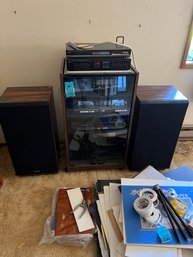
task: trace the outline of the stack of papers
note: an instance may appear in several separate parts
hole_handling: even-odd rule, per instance
[[[180,191],[182,197],[188,198],[185,200],[188,206],[193,208],[192,199],[193,201],[193,181],[176,181],[169,179],[153,168],[154,167],[149,166],[133,179],[122,178],[119,184],[112,181],[106,184],[98,195],[97,206],[101,221],[102,233],[99,233],[99,239],[102,257],[110,256],[111,257],[170,257],[188,257],[193,256],[193,241],[188,242],[182,239],[180,243],[176,241],[171,228],[169,228],[172,238],[171,242],[163,244],[160,239],[155,229],[143,226],[139,214],[134,210],[133,205],[134,200],[137,196],[137,192],[145,187],[152,188],[154,185],[159,184],[161,188],[173,188],[178,192]]]

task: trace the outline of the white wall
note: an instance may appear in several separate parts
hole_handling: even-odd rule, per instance
[[[61,100],[59,79],[59,75],[62,57],[64,57],[65,43],[69,41],[76,42],[95,42],[114,41],[117,35],[124,35],[126,44],[130,45],[134,51],[136,64],[140,74],[139,84],[154,85],[158,85],[173,84],[193,102],[193,70],[180,70],[180,65],[189,28],[192,16],[193,4],[193,0],[111,0],[89,0],[78,1],[64,0],[0,0],[0,94],[9,86],[27,86],[50,85],[54,86],[54,92],[60,138],[63,138],[63,132],[61,110]],[[185,120],[185,124],[193,124],[193,115],[191,115],[191,111],[193,104],[191,104],[186,115]],[[3,140],[0,132],[0,142]]]

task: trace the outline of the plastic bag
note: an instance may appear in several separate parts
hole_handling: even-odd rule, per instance
[[[71,218],[71,220],[70,224],[67,224],[68,229],[67,234],[57,235],[57,232],[56,234],[58,223],[57,225],[58,220],[57,215],[58,213],[59,203],[61,207],[61,205],[59,201],[60,195],[59,197],[60,192],[64,194],[67,190],[67,188],[61,188],[56,190],[53,194],[52,207],[52,214],[47,219],[44,226],[44,234],[39,244],[50,244],[54,242],[59,243],[57,244],[71,245],[81,247],[86,247],[90,242],[90,241],[94,239],[94,234],[95,236],[96,229],[89,233],[76,233],[70,234],[69,229],[71,225],[71,227],[73,231],[76,229],[78,232],[77,226],[74,218],[72,212],[72,208],[71,211],[67,210],[71,215],[70,220]],[[66,210],[66,206],[70,206],[69,203],[64,202],[64,196],[62,199]],[[65,201],[69,201],[66,196]],[[75,225],[76,227],[74,230]],[[66,234],[66,229],[65,232]]]

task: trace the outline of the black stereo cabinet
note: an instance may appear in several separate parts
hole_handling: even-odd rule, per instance
[[[70,72],[62,72],[61,77],[61,89],[63,97],[65,137],[67,171],[84,170],[111,168],[117,168],[121,169],[126,166],[128,143],[129,139],[134,102],[138,77],[138,72],[132,67],[129,71],[87,72],[80,72],[76,71]]]
[[[53,94],[52,87],[46,86],[40,87],[8,87],[4,92],[0,98],[0,122],[13,164],[16,175],[25,175],[44,174],[58,172],[58,160],[57,143],[58,141]]]
[[[188,105],[188,100],[182,93],[173,86],[138,86],[137,91],[133,121],[132,125],[128,155],[128,166],[129,170],[142,170],[149,165],[153,166],[156,169],[160,170],[169,168],[172,160],[178,138]]]

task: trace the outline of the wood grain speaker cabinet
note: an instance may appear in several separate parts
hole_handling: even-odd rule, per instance
[[[0,98],[0,122],[3,132],[9,151],[12,160],[16,175],[28,175],[50,173],[58,171],[57,133],[57,129],[55,117],[55,112],[52,87],[45,86],[43,87],[8,87],[4,92]]]
[[[188,105],[188,100],[182,93],[173,86],[139,86],[137,90],[136,100],[135,104],[134,117],[132,125],[128,157],[128,168],[131,170],[142,170],[150,165],[159,170],[169,168],[170,166],[180,131]]]

